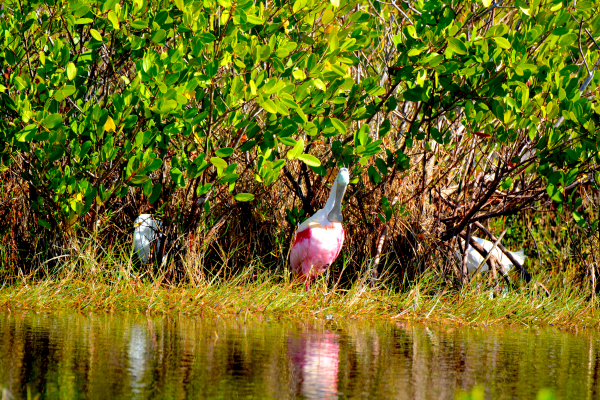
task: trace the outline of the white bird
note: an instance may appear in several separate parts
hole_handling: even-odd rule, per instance
[[[145,264],[149,262],[151,251],[156,242],[156,248],[159,249],[161,244],[161,239],[160,230],[162,227],[162,222],[154,220],[151,214],[142,214],[137,217],[134,223],[134,233],[133,235],[134,251],[138,256],[141,262]]]
[[[469,272],[475,271],[484,259],[484,257],[476,250],[471,246],[469,246],[468,253],[467,268]],[[504,267],[508,271],[514,266],[505,254],[504,254],[497,246],[491,254],[496,257]],[[494,243],[487,240],[472,236],[472,238],[488,252],[492,249]],[[518,251],[514,252],[510,252],[515,259],[522,265],[526,258],[522,248]],[[489,270],[487,262],[481,267],[480,271],[485,271]],[[462,261],[463,254],[458,250],[456,252],[458,259]],[[465,240],[459,239],[464,247]]]

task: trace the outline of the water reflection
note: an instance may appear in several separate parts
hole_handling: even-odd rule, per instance
[[[147,369],[147,365],[149,360],[149,337],[141,324],[134,323],[131,328],[128,349],[129,368],[128,369],[130,376],[130,386],[134,394],[139,394],[144,387],[143,377],[144,373]]]
[[[58,314],[23,313],[0,313],[0,390],[7,389],[18,399],[27,399],[27,388],[47,399],[63,398],[120,399],[173,398],[290,398],[313,399],[354,398],[439,399],[453,398],[458,389],[469,390],[476,384],[482,385],[489,399],[533,399],[540,388],[550,387],[562,398],[594,399],[598,397],[599,380],[600,336],[592,331],[569,333],[554,329],[501,328],[497,329],[448,327],[436,325],[424,326],[399,323],[353,323],[347,322],[250,320],[245,322],[225,318],[211,319],[68,313]]]
[[[340,336],[324,330],[323,332],[304,332],[290,335],[287,341],[287,354],[292,363],[292,382],[296,393],[300,393],[310,399],[332,399],[337,398],[337,389],[339,366],[339,355],[340,347],[338,343]]]

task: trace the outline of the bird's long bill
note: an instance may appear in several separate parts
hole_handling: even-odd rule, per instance
[[[341,203],[347,187],[347,184],[343,184],[338,181],[336,184],[337,185],[336,192],[336,196],[333,208],[331,212],[328,215],[327,219],[331,222],[339,222],[339,223],[343,222],[343,216],[341,210]]]

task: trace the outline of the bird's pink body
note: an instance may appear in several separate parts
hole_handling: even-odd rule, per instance
[[[318,213],[300,225],[296,232],[291,250],[290,259],[292,270],[295,274],[301,274],[309,279],[323,273],[332,264],[339,254],[344,241],[344,231],[341,223],[325,221],[319,221]]]

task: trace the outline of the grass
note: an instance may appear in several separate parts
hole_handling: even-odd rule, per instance
[[[475,386],[471,391],[457,391],[454,396],[456,400],[485,400],[485,391],[483,387],[479,386]],[[539,390],[536,396],[536,400],[555,400],[557,397],[552,390],[547,388],[544,388]]]
[[[600,322],[600,311],[597,300],[574,285],[565,284],[566,276],[537,274],[529,286],[511,289],[493,290],[483,275],[462,288],[450,286],[434,272],[425,273],[420,279],[400,291],[391,279],[373,287],[356,278],[348,287],[342,287],[324,277],[312,283],[308,292],[303,283],[286,280],[285,274],[265,270],[260,264],[255,264],[238,273],[217,275],[199,274],[191,283],[171,284],[161,275],[154,277],[148,273],[138,274],[132,272],[131,261],[112,258],[90,262],[91,258],[80,257],[77,261],[66,261],[57,268],[58,272],[45,279],[22,277],[0,288],[0,307],[5,310],[26,309],[45,311],[64,309],[82,311],[199,315],[214,314],[242,317],[259,314],[283,318],[324,318],[330,315],[337,318],[368,319],[379,320],[386,319],[441,322],[462,325],[488,325],[495,324],[536,326],[551,325],[568,328],[596,328]]]

